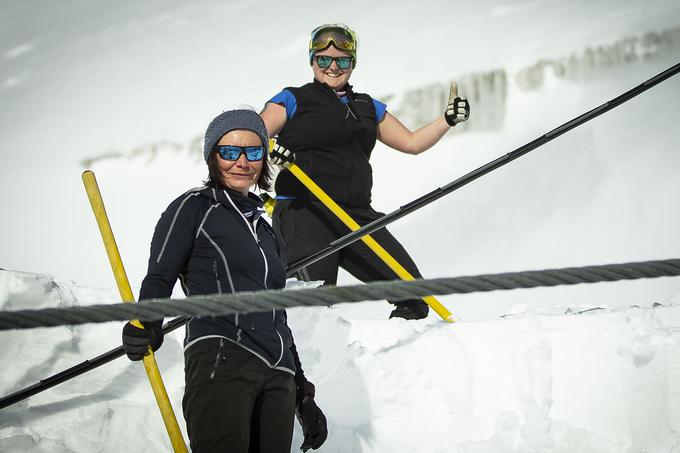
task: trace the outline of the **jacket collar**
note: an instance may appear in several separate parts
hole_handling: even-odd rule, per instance
[[[356,108],[354,104],[354,93],[351,85],[348,82],[343,88],[344,92],[347,97],[348,103],[346,104],[342,101],[336,91],[326,84],[314,78],[313,84],[325,94],[336,100],[338,106],[342,108],[346,113],[346,119],[351,115],[356,121],[360,121],[359,117],[356,113]]]
[[[331,87],[315,78],[313,81],[314,85],[321,89],[327,93],[332,95],[333,97],[337,97],[337,95]],[[348,83],[343,87],[343,91],[345,91],[351,99],[350,93],[351,94],[353,94],[352,86]]]
[[[263,206],[264,204],[261,198],[250,191],[246,197],[240,192],[227,188],[219,188],[207,186],[200,191],[200,193],[218,203],[228,209],[237,209],[247,218],[253,221],[260,217],[264,211]]]

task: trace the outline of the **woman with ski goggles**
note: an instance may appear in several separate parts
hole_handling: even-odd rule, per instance
[[[309,44],[309,60],[314,77],[313,82],[302,86],[286,88],[269,100],[261,114],[271,137],[277,135],[279,147],[271,156],[273,163],[294,159],[296,164],[357,222],[363,226],[383,216],[371,208],[372,171],[369,158],[377,140],[398,151],[410,154],[419,154],[435,145],[450,128],[469,118],[469,105],[465,98],[452,96],[443,114],[418,130],[411,131],[389,112],[386,105],[366,94],[355,92],[348,82],[357,63],[358,37],[350,28],[341,24],[326,24],[313,30]],[[293,262],[321,249],[334,240],[348,233],[348,229],[321,204],[290,171],[283,169],[277,176],[275,186],[277,201],[273,215],[274,227],[278,230],[285,245],[283,252],[287,262]],[[313,280],[323,280],[327,284],[336,284],[338,267],[342,267],[361,281],[390,280],[396,278],[395,274],[360,241],[306,268],[303,277]],[[373,238],[410,273],[417,278],[422,277],[415,264],[403,247],[385,228],[372,233]],[[428,306],[420,299],[392,303],[396,306],[389,317],[419,319],[428,316]]]

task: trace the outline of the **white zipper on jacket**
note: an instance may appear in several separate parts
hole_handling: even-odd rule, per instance
[[[280,341],[280,350],[281,352],[279,357],[275,363],[274,363],[273,367],[275,367],[279,364],[283,357],[284,353],[284,345],[282,337],[279,332],[275,326],[275,322],[276,310],[272,308],[272,320],[274,327],[274,329],[278,336]],[[266,257],[262,249],[259,244],[259,239],[258,242],[258,246],[263,257],[265,265],[265,289],[269,289],[268,288],[266,281],[268,273],[268,265]],[[260,220],[259,216],[254,223],[253,229],[256,231],[257,225]]]
[[[263,258],[265,269],[264,282],[265,289],[268,289],[267,281],[268,273],[268,262],[260,244],[260,240],[257,237],[256,233],[255,233],[257,226],[257,225],[260,220],[259,216],[255,221],[253,225],[253,228],[256,242]]]
[[[217,260],[214,260],[213,263],[213,271],[215,276],[218,293],[218,294],[222,294],[222,290],[221,285],[218,274],[217,269]]]
[[[268,273],[268,262],[265,254],[260,244],[256,231],[258,223],[260,220],[259,216],[252,225],[252,226],[245,217],[242,212],[238,209],[226,190],[224,190],[225,195],[230,203],[243,220],[251,233],[260,251],[263,258],[265,270],[264,279],[264,285],[265,289],[268,289],[267,281]],[[275,309],[272,309],[272,312],[274,329],[280,341],[280,355],[273,367],[276,367],[282,359],[284,354],[284,345],[282,337],[276,328],[274,323],[275,319]]]
[[[260,242],[257,236],[256,230],[257,224],[260,220],[258,216],[253,225],[247,220],[243,214],[237,207],[226,190],[223,190],[224,193],[230,203],[243,220],[254,239],[257,246],[260,251],[263,258],[265,270],[264,279],[264,285],[265,289],[268,289],[267,281],[268,273],[268,263],[265,255],[260,245]]]

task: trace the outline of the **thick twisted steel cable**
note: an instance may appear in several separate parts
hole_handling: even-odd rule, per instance
[[[615,281],[680,275],[680,259],[665,260],[543,270],[446,278],[373,282],[361,285],[312,288],[289,291],[280,290],[194,296],[184,299],[149,299],[136,304],[115,304],[9,311],[0,311],[0,330],[19,329],[138,319],[151,320],[180,315],[196,316],[203,315],[221,315],[262,311],[303,306],[325,306],[340,303],[387,299],[395,300],[432,295],[479,292]]]

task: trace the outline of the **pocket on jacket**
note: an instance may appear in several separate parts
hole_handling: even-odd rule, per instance
[[[227,356],[226,351],[224,346],[226,340],[221,337],[219,344],[218,349],[213,366],[209,376],[210,381],[214,381],[217,372],[219,367],[224,364],[227,360]]]
[[[210,375],[215,364],[216,358],[220,351],[220,340],[226,341],[221,338],[207,338],[198,341],[185,350],[184,356],[185,360],[185,382],[187,390],[193,386],[197,386],[206,384],[210,382]]]

